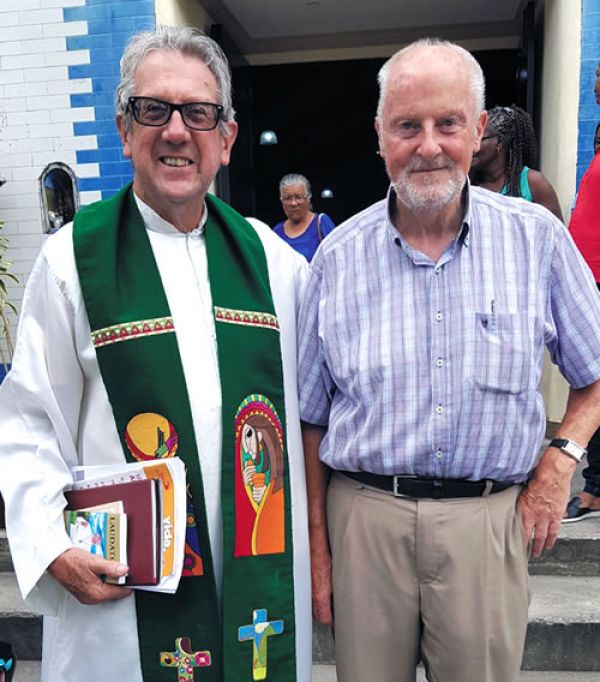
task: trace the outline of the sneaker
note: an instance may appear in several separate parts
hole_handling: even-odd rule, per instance
[[[0,679],[5,680],[5,682],[11,682],[16,666],[16,660],[12,652],[11,645],[5,642],[0,642]]]
[[[597,516],[600,516],[600,509],[593,509],[589,507],[581,507],[581,498],[576,495],[569,502],[564,516],[561,523],[567,523],[579,521]]]

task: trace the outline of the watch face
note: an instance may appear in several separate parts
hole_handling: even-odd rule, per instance
[[[579,461],[581,461],[585,451],[579,446],[571,441],[567,441],[562,449],[568,454],[573,457]]]
[[[551,441],[550,445],[558,448],[566,454],[580,462],[586,453],[586,449],[574,442],[567,439],[555,439]]]

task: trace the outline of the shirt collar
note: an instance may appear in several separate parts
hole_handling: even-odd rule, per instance
[[[465,198],[464,205],[464,209],[461,226],[455,241],[468,247],[470,239],[470,228],[472,217],[472,195],[470,182],[467,177],[465,186],[463,190]],[[393,185],[390,185],[386,197],[386,205],[387,209],[386,214],[387,227],[392,239],[395,243],[407,246],[403,237],[394,224],[392,216],[397,196]]]
[[[204,235],[204,228],[207,218],[207,211],[206,202],[204,202],[204,209],[198,226],[192,231],[188,233],[183,233],[177,229],[174,225],[164,219],[138,196],[134,193],[134,197],[146,228],[151,231],[171,236],[192,237],[198,237]]]

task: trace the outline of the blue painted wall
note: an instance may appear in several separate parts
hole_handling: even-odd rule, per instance
[[[67,49],[72,50],[88,49],[90,53],[90,65],[69,66],[70,79],[92,78],[92,93],[71,95],[71,107],[94,107],[96,120],[91,122],[79,122],[74,124],[75,135],[97,135],[98,149],[77,151],[77,163],[99,163],[99,178],[80,178],[78,184],[81,191],[100,190],[103,198],[108,198],[133,178],[131,163],[122,157],[121,144],[115,125],[114,93],[119,81],[119,61],[127,40],[134,34],[142,30],[153,28],[156,22],[154,0],[86,0],[85,6],[64,8],[64,21],[87,21],[88,35],[67,37]]]
[[[593,156],[593,141],[595,128],[600,119],[600,107],[596,102],[594,92],[594,83],[596,76],[596,70],[600,61],[600,0],[583,0],[582,7],[581,69],[580,88],[579,119],[577,169],[577,187]]]

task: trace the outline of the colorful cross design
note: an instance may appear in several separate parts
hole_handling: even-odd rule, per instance
[[[271,621],[267,621],[267,609],[258,609],[253,611],[253,624],[239,627],[238,632],[238,641],[242,642],[250,640],[253,640],[253,681],[263,680],[267,678],[267,645],[269,636],[281,634],[284,629],[284,620]]]
[[[191,641],[189,638],[177,638],[175,641],[176,651],[172,652],[160,652],[160,666],[170,668],[177,668],[178,677],[176,682],[194,682],[194,669],[200,667],[207,667],[211,665],[211,656],[209,651],[192,652]]]

